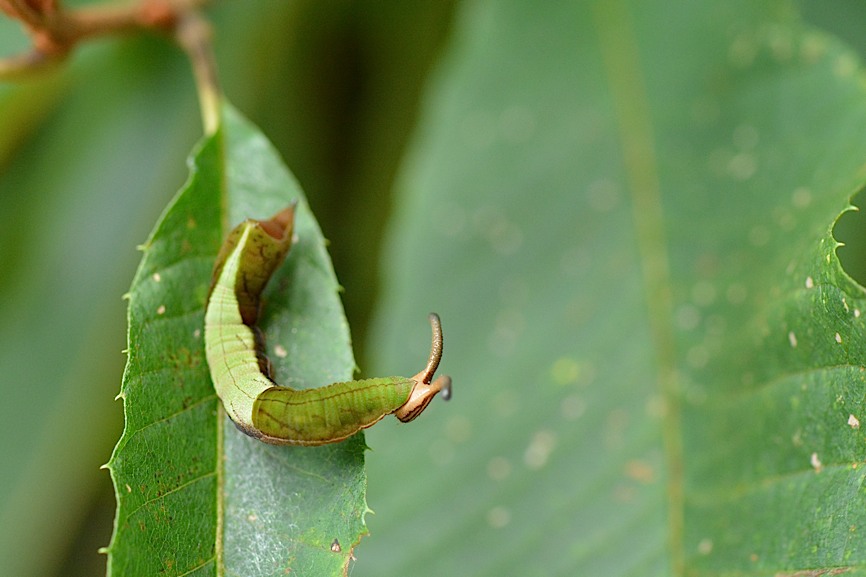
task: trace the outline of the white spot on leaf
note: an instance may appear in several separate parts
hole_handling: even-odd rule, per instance
[[[547,463],[548,459],[556,444],[556,436],[551,430],[543,430],[534,434],[532,439],[524,454],[524,463],[531,469],[540,469]]]
[[[806,278],[805,282],[805,286],[808,290],[814,287],[814,282],[813,278],[810,276]]]
[[[580,375],[580,364],[575,359],[568,357],[559,357],[553,364],[550,370],[551,376],[554,383],[560,386],[575,383]]]
[[[836,59],[833,66],[833,73],[840,77],[847,77],[852,75],[858,68],[857,62],[852,55],[846,53],[839,56]]]
[[[498,506],[490,510],[487,515],[487,521],[490,526],[497,529],[502,528],[509,524],[511,517],[509,510],[504,507]]]
[[[823,466],[816,452],[813,452],[810,457],[810,464],[816,472],[821,472]]]
[[[571,421],[576,420],[584,414],[586,409],[586,402],[578,395],[568,395],[561,401],[560,408],[561,413],[564,418]]]
[[[812,201],[812,193],[807,187],[798,187],[792,194],[792,204],[797,208],[802,209],[808,207]]]
[[[797,346],[797,338],[794,332],[792,331],[788,333],[788,339],[791,346],[791,347],[796,348]]]
[[[496,481],[502,481],[510,475],[512,468],[511,463],[503,457],[495,457],[488,462],[487,469],[487,473],[490,478]]]
[[[166,312],[166,308],[165,305],[160,305],[156,311],[158,315],[162,315]]]
[[[800,50],[801,56],[806,62],[811,64],[816,62],[826,53],[826,40],[816,34],[807,34],[802,40]]]
[[[798,429],[792,436],[791,440],[793,445],[797,447],[803,446],[802,445],[802,431]]]
[[[446,424],[446,435],[448,439],[455,443],[461,443],[467,441],[471,435],[471,421],[463,415],[456,415],[451,417]]]
[[[745,153],[741,153],[733,156],[728,163],[728,171],[734,179],[741,181],[747,180],[753,176],[757,170],[757,160],[753,154]]]
[[[277,344],[274,348],[274,352],[277,357],[281,358],[285,358],[288,354],[288,353],[285,347],[279,344]]]
[[[645,407],[646,414],[651,417],[657,419],[664,418],[668,413],[668,404],[662,395],[652,395],[647,401]]]
[[[860,426],[860,421],[852,414],[850,414],[848,418],[847,424],[853,429],[858,429]]]
[[[627,462],[625,466],[625,474],[630,478],[642,484],[648,484],[654,481],[655,477],[655,473],[651,465],[645,461],[634,459]]]

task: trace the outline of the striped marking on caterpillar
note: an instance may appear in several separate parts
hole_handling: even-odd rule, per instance
[[[267,220],[248,219],[230,232],[217,257],[205,317],[205,344],[207,360],[215,389],[228,415],[241,431],[266,443],[282,445],[318,445],[340,441],[392,414],[405,423],[415,419],[440,391],[446,400],[451,397],[451,379],[447,376],[433,377],[442,357],[443,339],[439,317],[433,312],[429,317],[433,332],[432,348],[426,367],[413,377],[386,377],[335,383],[314,389],[295,389],[278,385],[271,378],[270,364],[263,352],[262,334],[256,325],[260,310],[260,296],[270,278],[284,260],[291,247],[295,209],[295,203]]]

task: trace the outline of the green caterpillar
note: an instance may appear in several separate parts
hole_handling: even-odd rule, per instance
[[[447,376],[433,377],[442,355],[443,339],[438,315],[429,315],[433,333],[433,343],[427,366],[413,377],[387,377],[337,383],[314,389],[294,389],[277,385],[270,377],[270,364],[263,352],[262,334],[256,326],[260,307],[260,295],[271,276],[283,261],[291,246],[295,208],[294,204],[267,220],[248,219],[231,231],[217,256],[205,317],[205,341],[206,355],[215,389],[228,415],[241,431],[266,443],[284,445],[318,445],[340,441],[392,414],[405,423],[417,418],[439,391],[446,400],[451,397],[451,379]]]

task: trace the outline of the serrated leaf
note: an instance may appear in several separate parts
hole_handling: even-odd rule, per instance
[[[318,448],[270,447],[241,434],[221,412],[210,379],[203,348],[203,313],[214,259],[227,229],[246,217],[266,218],[296,199],[301,199],[296,224],[297,243],[265,292],[265,309],[261,323],[278,381],[304,388],[350,378],[354,367],[347,326],[337,294],[337,284],[319,230],[294,180],[264,136],[228,107],[219,133],[204,139],[193,156],[189,181],[166,211],[144,248],[144,255],[129,296],[129,358],[121,392],[127,425],[110,463],[119,505],[109,556],[109,574],[128,576],[143,575],[342,575],[349,562],[352,549],[364,532],[365,488],[362,434],[342,443]]]
[[[864,290],[844,273],[835,254],[834,224],[864,180],[866,101],[862,71],[853,55],[832,39],[802,24],[789,2],[649,2],[539,3],[464,3],[447,62],[430,99],[406,176],[387,259],[389,286],[378,321],[378,366],[393,366],[409,355],[411,311],[428,307],[441,313],[446,336],[443,369],[454,377],[455,401],[430,413],[425,432],[413,427],[397,438],[381,427],[369,434],[378,451],[370,458],[372,537],[360,552],[356,573],[368,575],[749,575],[866,575],[866,434]],[[396,466],[429,471],[410,487],[389,479]]]

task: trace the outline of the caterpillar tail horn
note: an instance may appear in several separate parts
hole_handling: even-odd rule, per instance
[[[439,365],[443,352],[443,335],[439,316],[432,312],[429,316],[433,335],[430,355],[426,367],[413,377],[415,384],[406,403],[396,410],[394,414],[401,422],[410,422],[423,412],[437,393],[441,392],[443,400],[450,400],[452,396],[452,382],[450,377],[443,375],[433,380],[433,376]]]

